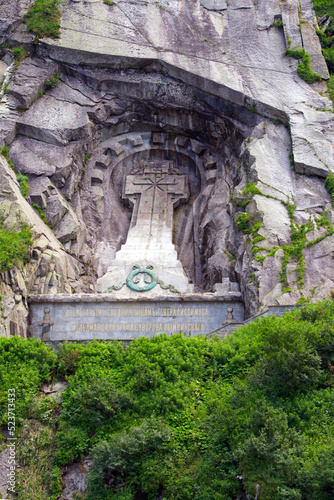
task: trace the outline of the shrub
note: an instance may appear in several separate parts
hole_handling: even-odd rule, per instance
[[[97,495],[101,500],[107,497],[110,492],[108,485],[112,485],[112,488],[116,488],[126,480],[129,485],[138,483],[143,472],[143,467],[146,462],[147,457],[153,457],[161,463],[166,452],[171,438],[171,433],[169,428],[159,420],[151,419],[144,422],[138,427],[134,427],[126,432],[114,435],[109,441],[103,441],[96,446],[93,451],[93,462],[89,477],[89,487],[87,499],[96,499]],[[142,492],[151,494],[151,498],[158,493],[160,482],[158,478],[157,482],[153,481],[146,485],[142,484]]]
[[[53,469],[55,477],[54,499],[60,490],[60,467],[89,454],[93,459],[86,498],[104,500],[133,500],[142,496],[151,500],[162,494],[166,498],[188,500],[224,500],[241,496],[254,498],[259,484],[261,500],[279,500],[283,498],[329,500],[334,494],[333,453],[334,392],[334,300],[329,300],[291,311],[282,318],[268,317],[252,322],[222,340],[201,337],[189,338],[182,335],[158,335],[151,338],[140,338],[124,349],[121,343],[91,341],[86,345],[71,343],[63,345],[56,355],[39,342],[28,343],[16,337],[0,342],[0,381],[5,390],[0,401],[4,424],[6,420],[7,385],[15,384],[19,397],[19,419],[26,418],[34,419],[36,428],[52,424],[57,436],[49,432],[50,441],[48,458],[49,470],[44,467],[46,455],[38,455],[46,484]],[[37,395],[38,386],[53,373],[66,377],[69,385],[62,395],[62,405],[51,413],[56,404]],[[24,450],[35,470],[39,468],[33,451],[38,449],[26,433],[22,435],[19,449]],[[20,484],[20,498],[27,498],[33,481]]]
[[[38,203],[34,202],[33,201],[32,205],[34,209],[38,212],[38,214],[44,223],[49,226],[49,224],[45,215],[42,209]]]
[[[30,251],[32,244],[32,233],[27,224],[21,224],[21,230],[17,231],[14,229],[5,229],[0,221],[0,273],[7,271],[14,267],[30,262]]]
[[[25,22],[26,22],[28,31],[40,38],[44,37],[59,38],[60,34],[59,35],[60,26],[59,22],[61,15],[59,7],[60,3],[60,0],[36,0],[32,7],[25,16]]]
[[[334,206],[334,174],[330,174],[326,177],[325,182],[325,186],[331,197],[333,208]]]
[[[33,339],[26,340],[18,336],[10,338],[0,338],[0,425],[4,425],[7,421],[7,411],[8,397],[7,390],[15,387],[15,398],[17,425],[24,419],[30,417],[30,407],[41,384],[49,380],[56,363],[56,355],[40,342]]]
[[[44,82],[46,88],[52,88],[56,87],[56,86],[60,81],[60,76],[58,72],[57,74],[53,76],[49,79],[46,79]]]
[[[56,440],[56,445],[55,464],[58,466],[62,466],[66,464],[71,463],[76,459],[82,457],[84,453],[88,450],[90,442],[88,434],[86,430],[79,427],[71,426],[68,425],[64,422],[60,422]]]
[[[17,172],[16,177],[17,175],[17,179],[20,185],[20,189],[23,196],[26,197],[28,194],[29,190],[28,179],[29,181],[28,177],[20,172]]]
[[[8,146],[5,146],[1,149],[0,147],[0,153],[4,155],[10,167],[14,170],[14,168],[15,168],[13,163],[10,159],[9,157],[9,153]]]
[[[247,213],[243,213],[241,214],[240,214],[236,217],[235,222],[238,229],[247,234],[249,232],[250,228],[249,229],[250,215]]]
[[[285,54],[291,57],[301,60],[298,65],[297,70],[298,75],[308,83],[311,84],[317,81],[321,81],[321,76],[313,72],[311,68],[310,61],[310,56],[305,51],[305,49],[299,49],[287,48]]]
[[[122,391],[117,390],[112,382],[107,377],[101,378],[99,377],[83,384],[76,389],[72,386],[69,391],[65,393],[63,398],[62,417],[61,419],[72,425],[86,429],[90,435],[94,434],[98,426],[112,418],[123,410],[132,406],[132,401],[130,397]]]
[[[28,54],[24,46],[22,45],[19,46],[14,48],[13,47],[12,51],[15,58],[15,64],[18,65],[19,63],[20,62],[28,56]]]

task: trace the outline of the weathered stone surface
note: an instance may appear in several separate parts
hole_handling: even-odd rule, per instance
[[[39,176],[52,176],[56,171],[56,167],[45,160],[40,154],[36,154],[33,149],[30,148],[31,141],[28,139],[21,136],[16,139],[10,148],[10,156],[17,170],[25,174],[33,174]]]
[[[74,141],[67,146],[59,146],[22,136],[18,136],[11,145],[9,153],[11,158],[15,165],[16,169],[28,175],[38,176],[49,175],[56,183],[58,188],[63,188],[64,195],[71,199],[77,183],[81,177],[81,172],[78,171],[77,162],[84,156],[83,143]]]
[[[200,0],[201,5],[207,9],[209,10],[218,11],[222,11],[227,9],[227,5],[226,0]]]
[[[69,240],[78,240],[78,233],[81,232],[80,222],[74,212],[71,210],[62,218],[57,226],[56,225],[55,231],[58,239],[63,243]]]
[[[0,61],[0,77],[2,80],[8,67],[8,63],[7,65],[4,61]]]
[[[48,221],[51,227],[55,227],[61,221],[64,216],[69,210],[68,206],[63,198],[55,188],[51,192],[47,200],[47,205],[45,214]]]
[[[87,490],[87,470],[80,464],[74,464],[65,473],[63,477],[63,482],[65,486],[62,492],[63,500],[73,500],[75,497],[72,495],[83,493]]]
[[[8,468],[8,464],[10,460],[10,448],[6,446],[0,453],[0,493],[3,499],[5,499],[7,495],[7,488],[9,485],[9,480],[10,476],[8,476],[7,472]]]
[[[35,58],[30,58],[28,57],[21,62],[14,73],[9,85],[8,90],[17,100],[21,109],[28,109],[32,102],[36,100],[45,89],[47,85],[46,81],[52,79],[57,74],[58,66],[52,62],[48,62]]]
[[[17,130],[22,134],[44,142],[50,143],[59,146],[65,146],[71,141],[76,141],[82,139],[89,139],[91,132],[91,127],[86,110],[82,108],[77,104],[60,101],[51,96],[46,96],[42,99],[36,101],[20,120],[17,123]]]
[[[124,3],[111,9],[98,3],[89,4],[82,2],[76,4],[72,10],[65,9],[62,20],[63,34],[61,41],[49,42],[48,52],[55,59],[70,62],[69,55],[72,63],[115,64],[121,59],[123,66],[127,59],[129,65],[133,64],[134,58],[139,61],[158,59],[164,63],[171,75],[198,86],[204,87],[200,81],[204,76],[206,89],[225,98],[241,103],[248,102],[256,108],[274,114],[273,107],[288,114],[293,113],[296,104],[308,100],[318,107],[329,107],[329,103],[314,92],[302,81],[294,77],[296,65],[288,58],[282,58],[285,46],[280,30],[276,28],[260,31],[257,26],[270,27],[275,15],[280,13],[279,1],[265,4],[260,3],[255,10],[251,2],[244,4],[230,2],[227,9],[227,18],[215,18],[207,11],[198,11],[195,4],[186,4],[181,0],[171,4],[166,11],[153,3],[141,4]],[[290,32],[298,32],[299,16],[293,17],[289,12]],[[129,18],[142,35],[134,39]],[[113,26],[112,32],[106,30],[105,18]],[[170,37],[168,18],[173,22],[174,30]],[[317,123],[306,120],[310,129]],[[304,164],[308,166],[308,157],[304,155]],[[204,23],[207,28],[200,39]],[[299,144],[293,143],[298,155]],[[238,45],[233,42],[235,36],[239,39]],[[76,31],[72,30],[73,25],[80,26]],[[241,22],[243,30],[237,30]],[[256,64],[249,63],[256,60]],[[330,168],[334,167],[331,161]]]
[[[310,24],[306,24],[302,23],[301,26],[301,31],[304,50],[310,55],[311,63],[311,67],[313,71],[321,76],[322,78],[327,79],[330,77],[326,62],[322,54],[322,51],[320,41],[316,34],[314,27]]]
[[[10,36],[14,44],[24,39],[27,48],[36,50],[34,58],[23,61],[11,78],[10,87],[18,89],[15,95],[6,94],[0,106],[0,144],[10,143],[10,155],[16,168],[29,176],[31,201],[37,197],[45,208],[45,214],[68,251],[95,264],[91,275],[79,280],[78,270],[61,246],[51,254],[43,236],[38,235],[38,245],[33,248],[34,266],[29,277],[22,270],[8,277],[11,289],[24,296],[24,287],[38,293],[89,289],[96,276],[102,276],[127,238],[133,208],[122,199],[124,175],[128,175],[135,164],[155,159],[172,159],[190,180],[190,197],[188,203],[174,209],[173,243],[186,274],[199,290],[209,290],[228,281],[239,282],[248,315],[267,304],[290,303],[309,293],[309,286],[315,287],[314,300],[328,291],[325,285],[315,285],[318,265],[310,259],[305,272],[305,289],[300,291],[292,272],[288,278],[293,291],[283,292],[281,282],[282,246],[291,242],[291,223],[285,203],[295,204],[293,219],[295,224],[313,223],[330,208],[330,199],[321,179],[309,176],[326,177],[334,168],[333,136],[334,132],[330,101],[318,94],[319,87],[307,85],[296,73],[297,61],[283,55],[289,39],[292,46],[301,46],[297,0],[257,2],[250,0],[206,0],[190,2],[186,0],[136,2],[126,1],[109,6],[101,0],[71,2],[63,6],[61,39],[44,40],[35,45],[21,27]],[[22,115],[17,112],[20,98],[28,107],[33,94],[41,83],[44,68],[59,66],[60,83],[39,99]],[[246,235],[236,227],[235,220],[244,210],[251,215],[251,223],[262,222],[257,234]],[[316,23],[310,0],[301,0],[301,17],[311,26]],[[275,244],[281,248],[260,263],[254,256],[266,257],[265,249],[255,254],[253,240],[257,235],[264,238],[258,245],[271,250]],[[310,45],[310,52],[318,53],[319,43],[311,29],[303,35]],[[31,78],[26,91],[20,91],[20,72]],[[6,211],[9,220],[15,221],[15,204]],[[324,268],[333,268],[328,254],[322,258]],[[16,202],[10,187],[4,197]],[[244,195],[250,183],[257,192]],[[273,25],[281,16],[284,29]],[[290,163],[293,154],[297,177]],[[307,255],[317,244],[303,251]],[[289,270],[296,264],[291,260]]]
[[[267,198],[259,195],[255,195],[247,207],[247,211],[252,217],[255,222],[262,222],[262,225],[259,234],[265,236],[268,242],[274,245],[282,246],[290,242],[290,222],[287,210],[286,209],[279,200]]]
[[[334,235],[327,237],[315,245],[309,247],[304,250],[304,254],[307,271],[305,275],[305,285],[306,295],[308,298],[312,296],[312,291],[314,291],[319,299],[329,298],[330,290],[334,290],[334,265],[332,264],[334,255]]]
[[[73,88],[65,83],[61,82],[54,88],[49,90],[48,94],[58,100],[80,105],[81,106],[85,106],[92,107],[96,105],[96,101],[86,95],[78,90]]]
[[[71,291],[70,282],[78,279],[80,270],[75,260],[66,254],[61,245],[51,230],[47,227],[29,204],[22,196],[15,174],[10,168],[4,158],[0,155],[0,210],[3,224],[5,228],[14,228],[19,229],[24,222],[31,227],[33,243],[31,254],[33,260],[22,269],[13,268],[2,276],[1,293],[4,297],[4,316],[0,324],[0,335],[9,335],[11,322],[17,325],[17,334],[27,337],[27,321],[28,311],[26,298],[32,289],[44,292]]]
[[[29,180],[29,196],[32,203],[36,203],[44,210],[47,206],[47,199],[50,194],[50,186],[52,186],[49,178],[41,176],[42,177],[35,177]]]
[[[18,0],[14,2],[10,0],[6,0],[1,4],[0,17],[0,44],[4,43],[5,35],[9,33],[17,26],[22,22],[22,18],[27,11],[31,6],[35,0]]]
[[[282,15],[282,17],[286,47],[289,47],[289,45],[294,48],[302,49],[302,40],[300,31],[299,26],[299,4],[298,0],[292,0],[288,2],[280,2],[280,8]]]

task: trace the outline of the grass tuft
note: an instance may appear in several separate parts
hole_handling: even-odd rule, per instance
[[[54,38],[59,38],[60,34],[60,26],[59,22],[61,15],[60,8],[59,10],[60,0],[36,0],[32,8],[27,13],[24,19],[27,25],[28,31],[34,34],[39,38],[47,37]]]

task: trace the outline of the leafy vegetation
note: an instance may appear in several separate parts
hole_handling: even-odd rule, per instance
[[[299,63],[297,68],[297,72],[300,77],[308,83],[311,84],[317,81],[321,81],[321,76],[313,72],[310,63],[310,56],[305,51],[305,49],[299,49],[287,48],[285,53],[289,56],[299,60]]]
[[[59,22],[61,15],[59,7],[60,3],[60,0],[36,0],[34,4],[25,16],[25,22],[26,22],[28,31],[34,34],[39,38],[46,37],[59,38],[60,34],[60,26]]]
[[[32,234],[27,224],[21,224],[21,228],[18,232],[16,228],[7,229],[9,228],[4,228],[3,224],[0,220],[0,273],[7,271],[16,266],[28,263],[30,260],[30,251],[32,243]]]
[[[8,146],[3,146],[5,147],[0,148],[0,152],[6,159],[9,165],[13,170],[15,169],[14,165],[12,161],[9,157],[9,151]]]
[[[240,214],[236,217],[235,221],[237,228],[246,234],[249,233],[250,229],[249,225],[250,221],[250,216],[247,212]]]
[[[24,59],[28,56],[28,54],[24,46],[22,45],[19,46],[14,48],[13,47],[12,51],[15,58],[15,64],[16,66]]]
[[[28,177],[23,174],[19,171],[17,172],[16,173],[17,179],[19,183],[21,192],[24,197],[28,196],[29,188],[28,181]],[[15,167],[12,161],[9,157],[9,153],[8,146],[4,146],[3,148],[0,148],[0,154],[3,154],[7,161],[10,167],[15,171]]]
[[[33,208],[37,211],[40,217],[45,224],[49,226],[49,224],[46,217],[44,212],[43,211],[43,210],[38,203],[34,202],[32,204]]]
[[[331,197],[332,204],[334,207],[334,175],[332,174],[330,174],[326,177],[325,182],[325,186],[329,193]]]
[[[28,194],[29,190],[28,179],[29,181],[28,177],[20,172],[17,172],[17,179],[20,185],[20,189],[23,196],[26,197]]]
[[[56,74],[50,78],[45,80],[44,83],[47,89],[49,88],[53,88],[57,86],[57,85],[60,81],[60,74],[58,73]]]
[[[19,441],[18,498],[56,499],[60,495],[61,468],[90,454],[93,460],[89,475],[88,490],[81,498],[99,500],[133,500],[137,498],[152,500],[162,494],[170,500],[232,500],[241,495],[253,497],[260,487],[260,500],[280,500],[284,498],[304,500],[331,500],[334,494],[333,453],[334,419],[334,301],[330,300],[293,311],[281,318],[271,317],[253,322],[222,341],[203,337],[188,338],[180,334],[171,336],[163,335],[135,340],[126,350],[120,343],[92,341],[86,345],[70,343],[62,345],[56,354],[38,341],[18,338],[0,339],[1,423],[6,424],[6,408],[7,388],[16,386],[18,391]],[[60,378],[67,379],[68,387],[63,393],[61,406],[40,394],[41,384]]]

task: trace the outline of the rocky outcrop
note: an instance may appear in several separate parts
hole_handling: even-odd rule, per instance
[[[35,267],[11,271],[2,283],[11,304],[6,311],[19,310],[14,297],[34,292],[89,291],[90,283],[103,275],[128,235],[132,208],[122,197],[123,179],[137,163],[168,158],[189,180],[190,200],[175,209],[173,241],[186,274],[197,290],[209,291],[226,282],[239,283],[249,316],[267,305],[295,303],[303,297],[316,299],[325,297],[334,286],[332,253],[333,225],[330,197],[324,186],[324,178],[334,170],[333,119],[330,100],[316,92],[323,84],[308,85],[296,75],[296,62],[283,55],[288,39],[295,47],[309,44],[312,65],[324,78],[328,77],[313,25],[316,21],[309,0],[303,0],[300,13],[296,0],[263,2],[206,0],[200,1],[125,2],[108,5],[101,0],[68,2],[62,5],[61,36],[58,40],[45,39],[35,43],[19,22],[20,14],[7,27],[7,41],[12,44],[24,43],[30,55],[15,67],[10,50],[2,50],[2,70],[7,82],[0,109],[0,145],[7,144],[15,169],[28,176],[30,192],[26,201],[21,197],[13,173],[7,168],[11,183],[2,198],[10,200],[13,192],[22,205],[21,210],[36,228],[34,248]],[[32,208],[37,203],[54,233],[43,223]],[[81,277],[85,269],[78,262],[92,263],[91,276]],[[25,283],[26,292],[14,283]],[[300,14],[303,30],[299,30]]]
[[[1,275],[1,289],[2,303],[0,329],[0,335],[16,333],[26,337],[28,311],[27,298],[30,293],[53,293],[64,292],[71,293],[84,270],[84,266],[75,258],[67,254],[63,247],[49,227],[45,225],[36,212],[22,196],[15,174],[9,167],[5,159],[0,156],[0,210],[2,226],[8,230],[19,230],[24,223],[31,227],[33,244],[31,250],[31,263],[19,268],[15,267]]]

